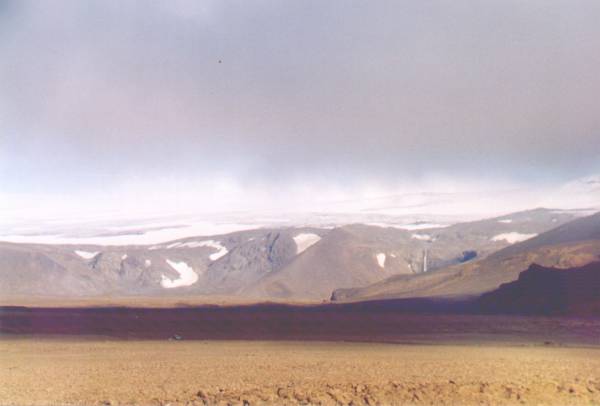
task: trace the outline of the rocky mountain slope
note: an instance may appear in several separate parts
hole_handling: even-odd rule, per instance
[[[528,240],[509,246],[481,259],[463,264],[455,265],[433,272],[416,275],[397,275],[369,286],[350,289],[340,289],[333,292],[332,299],[339,301],[348,301],[383,298],[450,296],[461,296],[478,295],[497,288],[502,284],[516,280],[520,272],[528,268],[530,264],[537,263],[546,266],[565,268],[580,266],[597,260],[600,254],[600,212],[593,215],[579,218],[559,226]]]
[[[193,237],[152,245],[107,246],[89,245],[56,245],[0,243],[0,293],[3,297],[18,296],[36,297],[145,296],[153,297],[218,295],[256,299],[309,300],[327,300],[333,290],[341,288],[359,288],[390,278],[413,278],[420,275],[426,279],[438,274],[439,269],[473,263],[520,240],[526,239],[570,221],[577,215],[571,212],[538,209],[497,218],[453,225],[449,227],[412,230],[356,224],[329,229],[292,227],[250,230],[215,236]]]
[[[0,243],[0,292],[5,295],[82,296],[97,295],[149,295],[231,293],[261,277],[286,265],[297,255],[298,247],[293,237],[306,235],[314,236],[315,242],[325,230],[295,229],[269,230],[265,229],[239,232],[219,236],[190,238],[147,246],[32,245],[28,244]]]
[[[491,219],[459,224],[444,228],[434,228],[408,231],[399,229],[359,225],[345,226],[331,231],[317,244],[286,267],[267,275],[243,291],[244,295],[259,297],[318,299],[328,299],[335,288],[348,288],[366,286],[391,276],[400,278],[429,273],[441,268],[469,262],[477,258],[482,258],[519,240],[533,237],[539,233],[573,219],[572,213],[540,209]]]
[[[485,312],[508,314],[520,314],[586,316],[600,316],[600,262],[594,262],[581,267],[566,269],[549,268],[534,264],[520,274],[518,280],[503,285],[496,290],[482,295],[477,302],[477,306]]]

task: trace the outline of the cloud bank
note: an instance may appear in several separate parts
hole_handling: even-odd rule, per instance
[[[123,208],[135,210],[204,211],[285,207],[310,210],[324,208],[333,201],[366,201],[373,196],[450,191],[464,193],[547,188],[600,170],[600,119],[596,101],[600,90],[600,3],[593,1],[425,1],[421,2],[301,1],[63,1],[59,2],[0,1],[0,181],[5,207],[22,206],[29,195],[39,211],[44,206],[96,211]]]

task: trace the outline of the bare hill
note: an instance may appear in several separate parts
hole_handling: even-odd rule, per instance
[[[118,297],[169,298],[231,297],[232,301],[249,300],[319,301],[328,299],[335,289],[364,287],[391,277],[410,280],[425,281],[437,276],[433,271],[458,265],[473,263],[520,240],[526,239],[572,220],[576,213],[543,209],[537,209],[496,218],[435,228],[409,230],[357,224],[328,229],[301,227],[250,230],[221,235],[186,238],[154,245],[107,246],[91,245],[55,245],[0,243],[0,291],[5,303],[9,297],[42,298],[114,298]]]
[[[530,264],[537,263],[546,266],[562,268],[581,266],[597,260],[600,254],[600,214],[593,215],[577,219],[530,239],[503,249],[483,259],[450,267],[425,274],[405,276],[394,276],[373,285],[354,289],[340,289],[333,292],[332,299],[339,301],[349,301],[379,298],[425,297],[434,296],[467,296],[478,295],[497,288],[502,284],[516,280],[521,271],[528,268]]]
[[[477,306],[485,312],[508,314],[582,316],[600,316],[600,262],[594,262],[581,267],[565,269],[549,268],[534,264],[520,274],[518,280],[503,285],[498,289],[483,295],[477,300]]]

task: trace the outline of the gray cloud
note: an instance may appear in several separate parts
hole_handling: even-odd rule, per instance
[[[289,2],[245,1],[63,1],[57,2],[0,1],[0,181],[8,189],[77,187],[85,179],[87,184],[107,184],[123,177],[201,176],[212,172],[269,183],[324,175],[340,183],[369,178],[388,180],[439,173],[461,176],[501,176],[535,180],[548,177],[566,178],[600,170],[600,121],[597,99],[600,89],[600,3],[593,1],[380,1],[376,2],[306,1]]]

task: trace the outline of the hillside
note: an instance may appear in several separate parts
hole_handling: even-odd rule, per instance
[[[533,263],[551,267],[566,268],[581,266],[597,260],[600,254],[600,212],[593,215],[577,219],[530,239],[505,248],[483,259],[450,267],[425,274],[405,276],[395,276],[366,287],[353,289],[340,289],[333,292],[332,299],[339,301],[349,301],[379,298],[423,297],[436,296],[474,296],[497,288],[502,284],[516,280],[520,272]]]
[[[455,224],[449,227],[425,228],[414,230],[356,224],[327,229],[310,227],[286,227],[250,230],[212,236],[192,237],[151,245],[125,245],[121,246],[0,243],[0,291],[5,303],[12,297],[23,297],[30,301],[38,297],[50,298],[101,299],[120,297],[157,298],[186,298],[218,297],[222,300],[238,300],[320,301],[329,299],[332,291],[341,288],[354,289],[378,283],[390,277],[403,282],[405,291],[416,292],[433,279],[444,276],[446,271],[434,272],[441,269],[466,269],[498,251],[508,247],[516,241],[526,239],[566,223],[576,217],[576,212],[537,209],[479,221]],[[519,262],[514,271],[523,269]]]
[[[600,316],[600,262],[594,262],[581,267],[566,269],[549,268],[534,264],[520,274],[517,280],[503,285],[496,290],[483,295],[478,299],[477,304],[482,311],[490,313],[538,315],[587,316]]]

